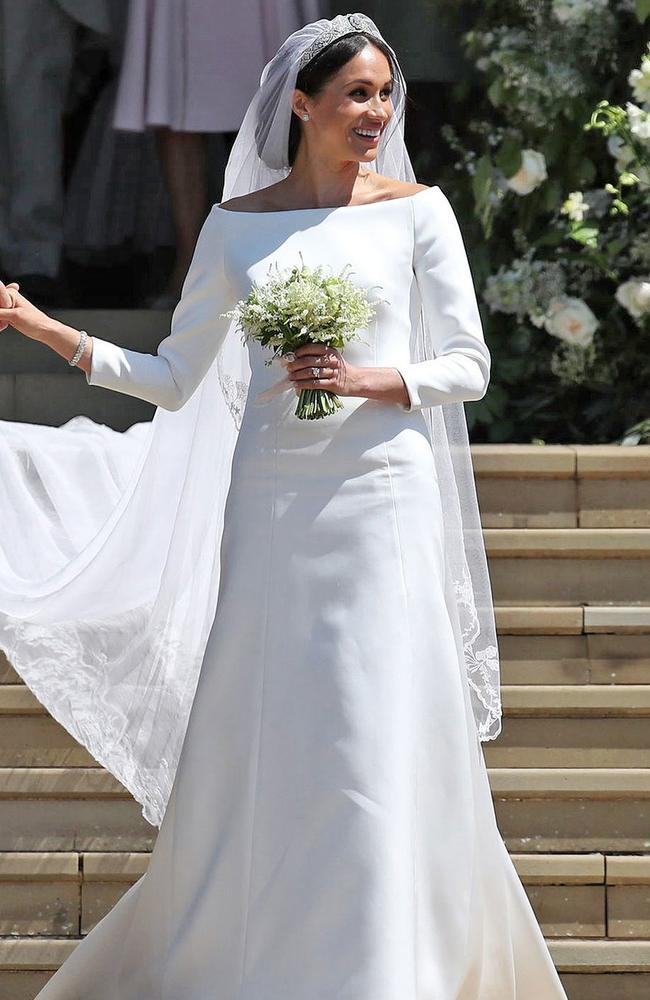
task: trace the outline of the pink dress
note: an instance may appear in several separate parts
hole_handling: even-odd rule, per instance
[[[207,0],[131,0],[123,58],[113,121],[115,129],[143,132],[147,126],[167,126],[178,131],[227,132],[239,129],[246,110],[258,86],[261,70],[288,35],[311,21],[327,15],[325,0]]]

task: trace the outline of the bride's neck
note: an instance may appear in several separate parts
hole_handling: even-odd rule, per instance
[[[346,166],[337,172],[323,172],[322,168],[315,170],[308,166],[295,166],[285,180],[281,182],[285,193],[295,204],[308,205],[316,207],[344,204],[370,194],[375,185],[376,172],[361,167],[356,163],[348,170]]]

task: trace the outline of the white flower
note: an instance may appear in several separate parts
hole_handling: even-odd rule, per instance
[[[631,279],[621,284],[617,289],[615,295],[616,299],[628,312],[634,318],[640,318],[644,315],[650,313],[650,275],[640,278]]]
[[[562,205],[560,210],[562,214],[566,214],[571,220],[581,222],[589,210],[589,203],[584,199],[582,191],[572,191]]]
[[[607,138],[607,148],[611,155],[615,157],[615,162],[616,168],[619,173],[624,173],[636,158],[633,150],[617,135],[613,134]],[[644,190],[650,188],[650,169],[637,163],[632,169],[634,174],[639,180],[639,188]]]
[[[616,134],[612,134],[607,139],[607,148],[609,153],[615,158],[617,168],[622,169],[630,163],[635,157],[634,151],[630,148],[620,136]]]
[[[633,134],[643,141],[650,141],[650,113],[630,102],[626,102],[626,107],[627,115],[631,130]]]
[[[546,163],[544,155],[540,152],[532,149],[523,149],[522,154],[522,163],[518,171],[511,177],[506,179],[506,186],[520,195],[529,194],[547,178]]]
[[[606,9],[608,0],[554,0],[552,10],[554,17],[562,23],[577,23],[585,20]]]
[[[628,76],[628,82],[632,88],[635,99],[641,103],[650,104],[650,42],[648,45],[648,54],[643,56],[640,69],[633,69]]]
[[[582,299],[568,296],[561,296],[552,299],[547,309],[544,325],[548,333],[572,344],[586,347],[592,342],[594,332],[598,326],[598,321],[594,314]]]

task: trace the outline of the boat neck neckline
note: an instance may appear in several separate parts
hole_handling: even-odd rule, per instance
[[[221,203],[216,203],[213,207],[226,214],[233,215],[256,216],[267,216],[288,215],[324,211],[332,212],[347,209],[369,208],[379,205],[391,204],[395,202],[408,201],[436,190],[440,190],[438,185],[433,185],[410,195],[379,200],[372,202],[335,206],[318,206],[303,208],[257,211],[242,211],[223,208]]]

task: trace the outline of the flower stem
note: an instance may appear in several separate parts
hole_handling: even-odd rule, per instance
[[[339,397],[334,393],[324,389],[304,389],[300,392],[295,414],[300,419],[319,419],[333,413],[342,406]]]

